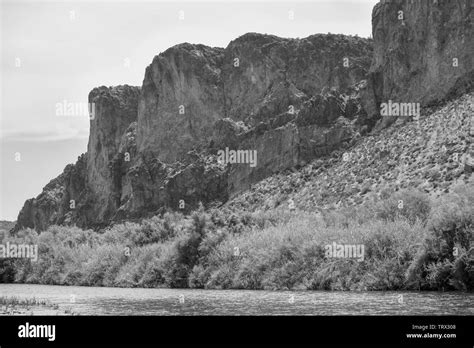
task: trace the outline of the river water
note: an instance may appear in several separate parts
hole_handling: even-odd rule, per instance
[[[0,284],[0,296],[11,297],[44,299],[58,305],[61,310],[68,310],[80,315],[474,315],[474,293],[446,292],[343,292],[317,291],[268,291],[232,290],[161,289],[121,288],[62,286],[18,284]],[[32,314],[51,314],[49,309],[40,309]]]

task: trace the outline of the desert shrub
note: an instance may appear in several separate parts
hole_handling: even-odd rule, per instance
[[[7,259],[0,259],[0,283],[10,283],[14,281],[15,277],[15,264],[13,260]]]
[[[149,219],[143,220],[137,229],[131,235],[131,239],[133,243],[137,246],[141,246],[153,243],[157,243],[168,238],[170,232],[164,228],[163,220],[156,216]]]
[[[347,227],[352,222],[359,221],[355,219],[357,215],[353,210],[349,208],[349,209],[334,211],[336,210],[327,210],[321,211],[322,216],[321,217],[325,227]]]
[[[140,227],[139,223],[132,222],[124,222],[126,223],[117,224],[112,226],[108,228],[102,233],[101,238],[101,243],[106,244],[125,244],[131,242],[132,235],[134,235]]]
[[[188,281],[188,277],[194,266],[198,263],[200,256],[200,251],[199,247],[206,234],[206,226],[210,223],[208,214],[204,213],[202,206],[198,211],[194,212],[192,216],[192,224],[175,239],[173,246],[168,258],[164,261],[166,270],[164,276],[166,284],[172,287],[187,287]]]
[[[232,280],[232,288],[239,289],[250,289],[259,290],[263,289],[262,283],[261,283],[266,266],[264,262],[255,262],[255,260],[248,259],[244,259],[240,264]]]
[[[273,259],[268,261],[268,270],[264,275],[262,282],[262,287],[269,289],[292,289],[295,284],[300,280],[304,271],[304,263],[302,259],[302,254],[300,250],[296,245],[289,244],[287,245],[282,245],[277,249],[273,255]]]
[[[210,218],[212,223],[217,227],[226,227],[227,225],[226,218],[228,211],[224,208],[220,209],[211,209],[209,212]]]
[[[458,188],[452,193],[445,196],[437,202],[430,217],[429,227],[433,233],[433,237],[438,240],[451,251],[455,244],[460,244],[464,249],[469,249],[473,239],[474,227],[474,187],[466,189]]]
[[[454,260],[451,270],[451,274],[450,285],[457,290],[470,291],[474,288],[474,248],[470,248],[469,250],[463,250],[459,257]]]
[[[207,266],[207,258],[209,254],[222,243],[222,241],[230,234],[224,230],[218,229],[220,230],[211,230],[204,235],[201,240],[198,247],[198,253],[200,258],[199,262]]]
[[[413,263],[407,271],[407,280],[418,283],[419,288],[426,289],[455,289],[472,290],[474,275],[472,271],[473,259],[472,247],[474,228],[474,210],[472,209],[474,201],[474,188],[462,186],[457,188],[451,193],[435,202],[428,224],[430,234],[425,240],[422,250],[417,254]]]
[[[26,273],[30,273],[30,260],[10,259],[0,259],[0,283],[8,283],[16,281],[24,281],[26,277]],[[32,244],[36,243],[37,233],[33,230],[29,229],[25,229],[18,232],[17,236],[13,236],[8,232],[0,232],[0,244],[5,245],[9,242],[12,243],[27,243]]]
[[[178,213],[172,213],[166,212],[162,218],[158,216],[143,220],[139,223],[133,222],[126,222],[115,225],[106,229],[103,233],[101,237],[103,243],[112,244],[128,244],[130,243],[136,246],[143,246],[143,245],[163,242],[171,238],[176,234],[180,227],[180,222],[183,218],[182,214]]]
[[[160,250],[160,245],[158,244],[145,245],[147,246],[132,249],[130,255],[124,264],[120,269],[114,281],[114,285],[125,287],[133,287],[141,285],[142,280],[149,263],[159,256]]]
[[[426,282],[430,288],[439,288],[443,289],[449,287],[449,279],[451,274],[452,264],[453,263],[449,260],[446,259],[442,261],[434,262],[429,263],[426,267],[427,271]]]
[[[192,217],[193,219],[193,223],[191,227],[187,232],[182,239],[181,239],[175,244],[176,248],[176,259],[178,263],[188,266],[191,266],[197,263],[200,255],[199,251],[200,251],[199,247],[201,243],[205,236],[206,231],[207,219],[207,214],[200,212],[195,212]]]
[[[146,265],[141,278],[139,282],[139,286],[148,287],[161,287],[165,286],[166,282],[165,274],[167,270],[166,265],[169,261],[173,252],[173,243],[167,243],[167,244],[156,246],[156,251],[153,256]]]
[[[97,248],[93,256],[83,267],[83,277],[80,285],[95,286],[112,286],[117,275],[122,265],[126,262],[127,258],[124,253],[122,248],[114,245],[104,245]]]
[[[183,223],[184,219],[183,215],[179,212],[166,212],[163,216],[163,226],[166,232],[165,238],[163,239],[167,239],[171,238],[177,234],[179,230],[183,227]]]
[[[376,218],[393,221],[398,217],[402,216],[409,220],[413,224],[418,218],[422,221],[426,221],[430,213],[431,203],[428,195],[416,190],[406,190],[404,191],[400,191],[393,194],[389,197],[381,200],[374,205],[374,210],[376,214]]]
[[[28,228],[19,231],[14,235],[10,235],[9,233],[5,234],[3,243],[5,243],[8,241],[16,243],[34,244],[37,243],[38,235],[38,234],[35,230]]]
[[[12,239],[17,243],[38,244],[38,259],[36,262],[29,259],[19,259],[14,261],[15,267],[15,281],[48,284],[64,284],[66,277],[66,284],[71,284],[72,281],[66,276],[71,268],[79,272],[76,259],[77,253],[84,246],[89,249],[96,241],[98,237],[93,231],[87,230],[82,230],[76,227],[58,226],[51,226],[48,230],[38,235],[33,230],[23,230],[18,232],[16,236]]]
[[[334,277],[335,277],[337,268],[336,263],[323,263],[314,273],[311,278],[307,282],[307,286],[305,287],[309,290],[331,290],[331,284],[335,281]]]
[[[13,282],[24,283],[26,283],[30,276],[33,272],[32,262],[29,260],[11,260],[11,264],[14,271],[14,278]]]
[[[206,287],[243,288],[261,289],[266,288],[289,288],[297,281],[298,275],[291,268],[297,269],[302,258],[302,252],[295,246],[301,241],[308,237],[311,232],[308,228],[307,221],[295,218],[295,222],[307,234],[298,235],[298,231],[287,225],[270,226],[262,231],[256,228],[239,235],[230,234],[216,246],[207,258],[207,278]],[[234,253],[236,247],[239,251],[238,255]],[[291,259],[295,263],[291,266]],[[298,259],[297,263],[292,259]]]
[[[353,222],[344,227],[338,222],[329,227],[322,223],[319,217],[311,214],[298,213],[288,222],[261,230],[257,228],[240,235],[229,235],[208,255],[205,270],[197,269],[195,273],[201,275],[199,282],[207,287],[222,287],[264,289],[378,289],[403,288],[406,269],[414,257],[426,233],[426,228],[420,221],[413,224],[403,218],[392,221],[371,221],[361,224]],[[365,244],[365,261],[325,258],[324,246],[335,240],[342,244]],[[235,246],[239,246],[241,253],[238,257],[232,254]]]
[[[208,273],[203,265],[199,264],[195,265],[189,275],[188,280],[188,284],[190,288],[205,288],[205,286],[209,277]]]
[[[98,234],[91,230],[84,230],[75,226],[61,226],[53,225],[48,228],[48,232],[52,233],[53,238],[60,244],[64,246],[72,249],[79,245],[83,244],[87,244],[91,246],[98,242],[99,237]],[[44,234],[42,233],[40,237]]]

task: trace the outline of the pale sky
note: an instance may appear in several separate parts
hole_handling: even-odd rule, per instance
[[[318,33],[340,33],[367,37],[371,35],[371,11],[377,0],[327,1],[268,1],[260,2],[238,1],[187,1],[145,1],[141,2],[131,1],[22,1],[1,1],[1,31],[0,180],[0,219],[15,220],[25,200],[37,196],[48,182],[61,173],[67,164],[75,162],[78,156],[86,150],[90,123],[86,116],[56,116],[56,104],[66,102],[87,103],[88,92],[96,86],[125,84],[141,86],[146,66],[150,64],[154,56],[172,46],[183,42],[200,43],[211,46],[226,47],[230,41],[248,32],[266,33],[284,37],[301,38]],[[184,20],[180,20],[180,14],[184,14]],[[293,21],[289,11],[293,11]]]

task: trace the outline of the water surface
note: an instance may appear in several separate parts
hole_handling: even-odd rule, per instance
[[[0,296],[45,299],[59,305],[60,310],[70,310],[79,315],[474,315],[474,293],[446,292],[342,292],[318,291],[269,291],[233,290],[164,289],[118,288],[15,284],[0,284]],[[50,314],[51,310],[45,309],[34,314]]]

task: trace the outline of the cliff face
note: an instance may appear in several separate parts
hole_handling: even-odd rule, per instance
[[[285,169],[299,167],[314,159],[351,146],[375,125],[386,126],[389,122],[387,117],[380,122],[380,104],[389,100],[401,102],[419,102],[425,107],[471,90],[473,78],[472,59],[473,45],[470,1],[422,1],[394,0],[381,2],[374,7],[372,20],[374,40],[338,35],[315,35],[302,39],[285,39],[274,36],[249,33],[231,42],[225,49],[185,43],[173,47],[155,57],[146,70],[142,87],[121,86],[96,88],[89,94],[89,101],[96,104],[96,116],[91,122],[91,132],[87,153],[44,188],[39,197],[27,201],[19,216],[16,228],[31,227],[41,230],[54,223],[75,223],[85,227],[99,227],[116,220],[138,218],[170,209],[188,211],[196,207],[198,203],[225,202],[265,178]],[[75,208],[71,209],[68,202],[75,199]],[[240,154],[236,157],[228,156],[233,151]]]
[[[285,39],[274,36],[249,33],[231,42],[226,49],[212,48],[201,45],[181,44],[169,49],[155,58],[146,71],[139,103],[137,130],[137,152],[140,156],[126,176],[128,197],[124,197],[121,215],[138,216],[144,211],[153,211],[162,207],[177,208],[181,200],[191,209],[199,202],[223,201],[248,188],[252,184],[282,169],[290,168],[318,155],[323,154],[349,140],[355,126],[349,122],[344,125],[335,122],[337,118],[349,116],[353,119],[364,113],[358,106],[358,91],[352,86],[362,79],[368,71],[372,49],[370,40],[338,35],[316,35],[303,39]],[[226,150],[256,151],[258,163],[254,166],[244,163],[229,165],[216,163],[216,153]],[[195,152],[196,157],[189,159],[189,151]],[[346,111],[346,103],[356,107]],[[332,130],[331,137],[325,135]]]
[[[95,114],[90,123],[90,132],[87,155],[87,172],[86,181],[89,192],[87,197],[94,208],[91,212],[93,221],[97,223],[106,223],[113,216],[120,205],[121,191],[121,178],[122,174],[116,164],[123,135],[133,121],[134,123],[137,119],[138,96],[141,88],[128,86],[119,86],[114,88],[101,87],[93,89],[89,95],[89,103],[95,105]]]
[[[400,102],[420,103],[424,106],[438,103],[458,96],[472,89],[474,78],[473,62],[474,52],[474,32],[472,26],[472,0],[438,0],[422,1],[392,0],[382,1],[374,7],[372,17],[372,28],[374,43],[374,56],[370,71],[368,91],[366,99],[366,108],[369,114],[376,117],[379,112],[379,104],[390,100]]]
[[[365,115],[360,106],[358,82],[365,77],[370,65],[372,48],[370,40],[340,35],[314,35],[304,39],[285,39],[270,35],[246,34],[230,43],[226,49],[184,43],[173,47],[155,57],[146,70],[142,88],[126,86],[96,88],[89,94],[89,102],[95,104],[95,116],[91,121],[88,151],[77,165],[85,170],[73,179],[81,185],[71,196],[65,172],[44,189],[41,195],[27,202],[20,214],[16,228],[33,227],[41,230],[54,223],[75,223],[85,227],[100,227],[114,220],[137,218],[169,208],[187,211],[196,207],[198,203],[223,202],[273,173],[302,164],[311,159],[326,154],[350,140],[357,130],[356,119]],[[218,152],[228,150],[255,153],[255,164],[218,162]],[[75,199],[75,208],[66,205],[71,199]]]
[[[35,198],[27,200],[24,205],[18,216],[17,223],[14,229],[16,231],[25,227],[43,230],[53,224],[63,224],[76,223],[83,226],[87,223],[88,209],[84,209],[83,203],[86,199],[86,187],[85,187],[87,172],[86,158],[84,154],[80,156],[75,164],[70,164],[64,169],[63,173],[56,178],[52,180],[43,188],[43,192]]]
[[[66,166],[63,173],[46,185],[40,195],[35,198],[27,200],[19,214],[14,231],[26,227],[42,230],[53,224],[76,224],[83,227],[88,226],[95,227],[107,224],[115,213],[120,204],[121,188],[121,174],[114,165],[124,132],[132,122],[137,120],[137,112],[139,88],[125,85],[111,88],[103,87],[96,88],[89,93],[89,103],[94,103],[95,112],[90,122],[90,133],[87,153],[81,155],[76,163]]]
[[[223,93],[220,67],[223,59],[223,49],[213,48],[200,45],[193,45],[185,43],[171,48],[154,58],[152,63],[146,70],[139,104],[138,127],[138,151],[142,153],[153,152],[159,159],[171,164],[191,150],[202,144],[209,135],[215,121],[223,117]]]
[[[259,123],[269,121],[288,111],[288,107],[292,105],[296,114],[302,106],[303,102],[320,93],[324,87],[328,88],[335,87],[344,92],[350,86],[364,78],[370,64],[371,46],[369,40],[335,35],[316,35],[300,40],[279,38],[275,36],[249,33],[231,42],[226,49],[212,48],[201,45],[182,44],[173,47],[156,57],[146,71],[139,103],[138,130],[138,150],[142,153],[151,152],[166,163],[173,163],[191,150],[206,148],[216,120],[228,117],[236,121],[243,121],[253,127]],[[347,66],[342,65],[347,57]]]
[[[250,124],[275,118],[282,113],[287,112],[289,105],[293,105],[296,109],[300,109],[303,102],[313,96],[320,94],[323,88],[336,88],[345,93],[347,88],[365,77],[370,62],[372,51],[372,45],[368,40],[340,35],[313,35],[304,39],[285,39],[273,36],[249,33],[233,41],[226,48],[223,69],[223,75],[226,111],[226,116],[236,120],[246,120]]]

